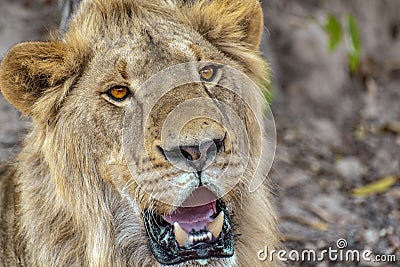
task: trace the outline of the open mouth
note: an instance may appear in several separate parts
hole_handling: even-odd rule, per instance
[[[199,187],[192,194],[184,203],[200,203],[197,206],[191,205],[180,207],[170,214],[162,216],[157,214],[152,210],[145,210],[143,213],[144,222],[151,250],[157,261],[162,264],[166,265],[170,265],[192,260],[202,260],[212,258],[223,258],[230,257],[234,254],[233,232],[229,213],[223,201],[215,197],[210,197],[211,192],[203,187]]]

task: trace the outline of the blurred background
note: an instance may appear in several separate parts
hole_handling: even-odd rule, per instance
[[[397,263],[321,261],[317,262],[292,262],[288,266],[399,266],[400,256],[400,0],[264,0],[265,32],[261,49],[270,63],[272,76],[270,101],[275,118],[278,135],[276,160],[269,175],[275,184],[274,191],[285,247],[300,251],[307,249],[323,250],[329,247],[336,249],[336,241],[343,237],[347,242],[347,249],[370,250],[377,254],[391,254],[397,256]],[[0,0],[0,57],[14,44],[23,41],[44,39],[49,30],[58,28],[61,17],[57,0]],[[19,144],[29,124],[29,119],[23,117],[0,96],[0,162],[9,159],[19,151]]]

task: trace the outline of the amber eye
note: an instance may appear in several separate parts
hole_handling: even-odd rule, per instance
[[[213,65],[209,65],[202,68],[199,73],[200,73],[200,75],[201,79],[208,82],[212,81],[215,77],[217,73],[217,67]]]
[[[110,89],[107,93],[110,97],[117,101],[121,101],[123,100],[129,95],[130,91],[127,87],[121,86],[117,86],[119,87],[114,87]]]

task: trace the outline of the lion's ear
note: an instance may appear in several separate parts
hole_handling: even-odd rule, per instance
[[[0,67],[0,88],[2,93],[7,100],[25,115],[30,114],[33,105],[42,95],[48,89],[54,87],[64,82],[67,78],[74,70],[74,63],[71,59],[71,53],[66,44],[59,42],[28,42],[19,44],[11,48],[5,56]]]
[[[234,43],[246,46],[252,50],[258,50],[263,30],[263,15],[261,6],[258,0],[194,0],[184,8],[183,12],[186,13],[186,17],[193,28],[208,39],[212,43],[220,47]]]

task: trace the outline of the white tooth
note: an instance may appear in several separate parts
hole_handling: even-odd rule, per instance
[[[203,233],[202,238],[202,240],[206,240],[207,238],[207,234],[205,233]]]
[[[208,260],[206,259],[201,259],[197,260],[198,263],[203,266],[207,264],[208,262]]]
[[[212,233],[211,232],[207,232],[207,236],[210,241],[212,240]]]
[[[191,234],[189,237],[189,243],[193,244],[194,242],[194,238]]]
[[[224,219],[224,214],[222,210],[219,215],[208,225],[208,229],[212,234],[215,238],[218,238],[222,230]]]
[[[178,243],[180,246],[184,246],[188,238],[188,235],[184,230],[179,224],[180,223],[175,222],[174,224],[174,228],[175,238]]]
[[[198,241],[198,237],[196,236],[194,236],[194,242],[197,242]]]

